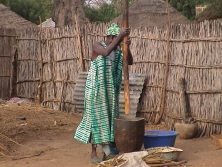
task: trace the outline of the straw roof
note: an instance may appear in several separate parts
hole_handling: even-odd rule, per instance
[[[22,29],[28,27],[33,27],[37,26],[37,25],[25,19],[12,11],[8,8],[2,4],[0,4],[0,27],[5,28],[13,28]]]
[[[210,5],[201,13],[195,18],[194,22],[201,22],[205,20],[221,20],[222,18],[222,12],[221,7],[222,9],[222,4],[220,0],[218,0],[216,1]]]
[[[129,24],[132,28],[136,28],[141,26],[144,27],[153,27],[164,28],[167,26],[168,16],[167,18],[166,2],[162,0],[137,0],[136,2],[129,7]],[[170,6],[171,22],[173,24],[184,24],[189,23],[189,20],[184,16],[177,11],[177,10]],[[120,17],[115,18],[112,22],[117,22],[120,26],[122,22],[122,15],[118,16]]]

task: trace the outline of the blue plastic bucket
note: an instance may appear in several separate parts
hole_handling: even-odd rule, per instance
[[[174,131],[151,130],[146,130],[144,136],[144,147],[145,149],[153,147],[163,147],[165,146],[174,147],[175,142],[176,138],[176,137],[178,134],[178,132]]]
[[[117,148],[110,146],[110,153],[113,154],[118,154],[119,152]]]

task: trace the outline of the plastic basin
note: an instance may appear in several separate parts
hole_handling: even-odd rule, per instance
[[[110,150],[111,154],[118,154],[119,152],[117,148],[110,146]]]
[[[174,147],[175,142],[176,138],[176,137],[178,134],[178,132],[174,131],[165,131],[161,130],[163,131],[157,130],[146,130],[144,136],[144,147],[145,149],[153,147],[163,147],[165,146]]]

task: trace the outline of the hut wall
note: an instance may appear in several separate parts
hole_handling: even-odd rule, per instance
[[[13,72],[14,70],[14,62],[16,47],[16,33],[15,29],[9,28],[0,28],[0,99],[8,99],[12,96],[14,91],[13,87],[14,83],[14,76],[15,76]]]

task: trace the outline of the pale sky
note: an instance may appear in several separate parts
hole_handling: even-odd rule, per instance
[[[89,3],[91,7],[92,6],[96,7],[97,5],[97,7],[101,5],[98,4],[104,3],[107,2],[105,3],[109,3],[112,1],[110,0],[86,0],[86,2],[88,5]]]

